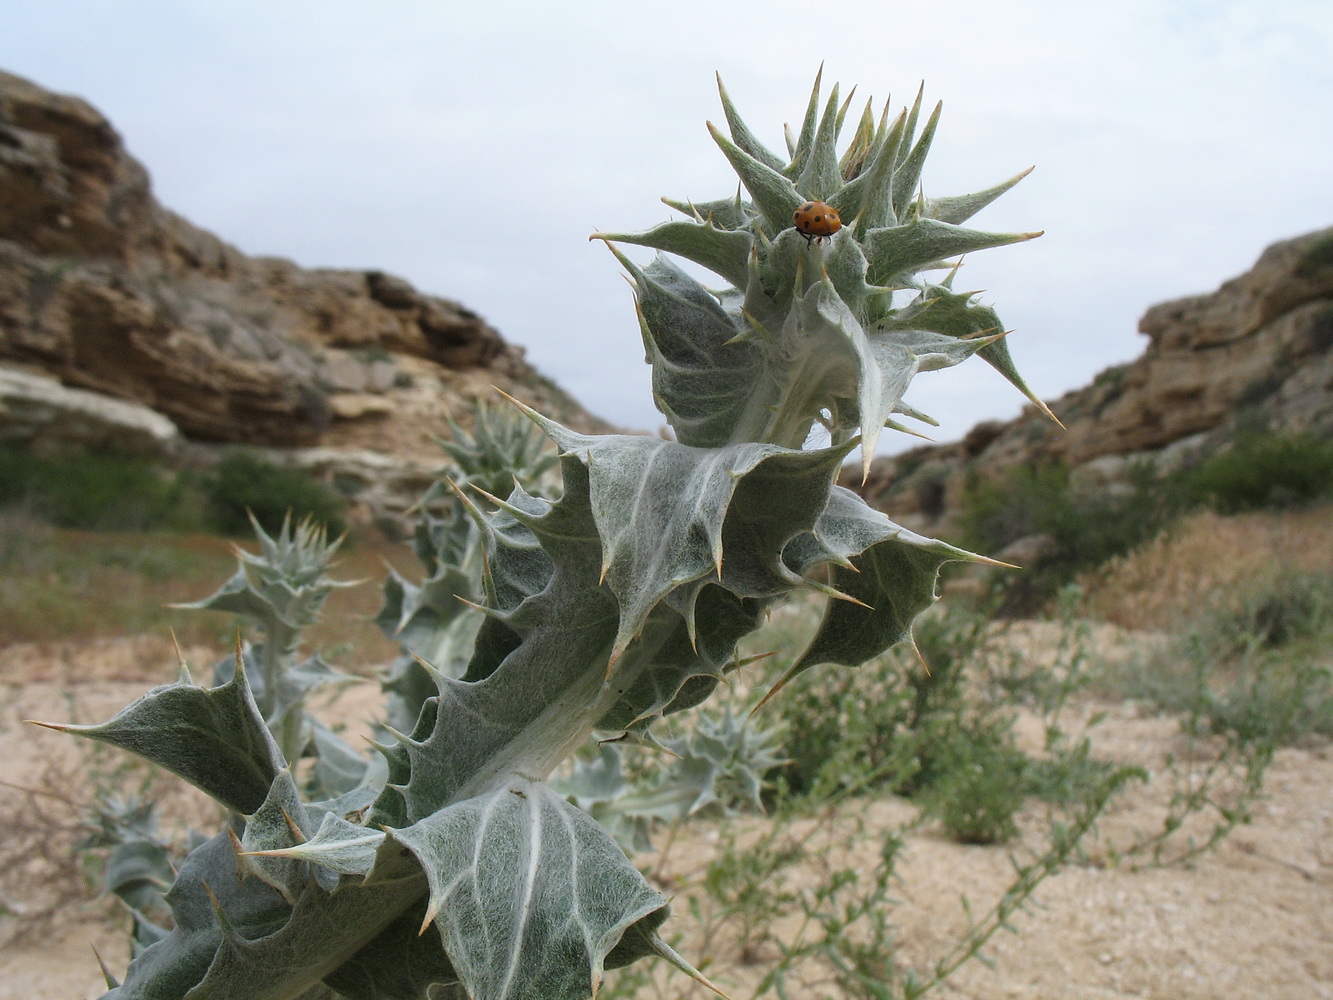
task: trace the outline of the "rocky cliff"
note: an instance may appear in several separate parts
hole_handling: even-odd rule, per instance
[[[404,280],[378,271],[303,269],[284,259],[249,257],[156,203],[144,168],[127,153],[113,126],[89,104],[0,71],[0,434],[50,446],[117,443],[138,450],[206,458],[210,445],[263,445],[274,458],[359,486],[382,513],[407,506],[441,462],[433,437],[447,434],[446,418],[498,386],[581,431],[607,428],[536,371],[480,317],[456,302],[420,293]],[[1135,458],[1152,457],[1165,466],[1221,437],[1238,412],[1259,409],[1277,426],[1333,434],[1333,228],[1270,246],[1252,270],[1210,293],[1153,306],[1140,322],[1149,342],[1142,357],[1049,404],[1065,431],[1032,409],[1010,423],[984,422],[955,444],[919,448],[875,463],[863,493],[901,522],[929,534],[947,533],[969,478],[999,475],[1017,463],[1063,460],[1089,485],[1110,484]]]
[[[1145,353],[1134,362],[1103,371],[1091,384],[1048,404],[1066,427],[1064,431],[1030,407],[1015,421],[980,423],[959,443],[918,448],[874,463],[863,493],[889,514],[915,530],[948,534],[969,478],[997,476],[1017,464],[1044,460],[1064,461],[1076,479],[1094,488],[1113,485],[1133,461],[1152,458],[1163,471],[1198,453],[1220,445],[1238,414],[1259,412],[1273,428],[1333,435],[1333,231],[1332,227],[1268,247],[1252,269],[1211,293],[1174,300],[1149,308],[1138,327],[1149,338]]]
[[[592,431],[606,426],[527,364],[521,348],[507,343],[483,319],[457,302],[421,293],[404,280],[378,271],[303,269],[284,259],[249,257],[157,203],[144,168],[128,154],[113,126],[89,104],[0,71],[0,367],[0,426],[7,435],[76,440],[102,397],[133,426],[153,423],[149,410],[171,421],[157,445],[170,450],[173,426],[185,444],[252,444],[293,451],[286,457],[308,465],[312,448],[326,465],[345,453],[353,465],[375,464],[375,455],[434,469],[441,461],[433,436],[447,436],[446,415],[461,417],[470,399],[494,397],[493,384],[575,428]],[[78,419],[61,407],[76,399]],[[126,418],[136,405],[146,411]]]

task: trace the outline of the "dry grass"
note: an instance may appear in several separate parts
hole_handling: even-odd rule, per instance
[[[42,664],[33,656],[6,658],[0,681],[0,735],[6,742],[0,788],[8,802],[5,836],[0,839],[0,913],[17,919],[0,921],[0,946],[42,940],[49,932],[81,914],[120,924],[125,920],[124,910],[103,892],[109,819],[134,804],[153,803],[160,822],[156,834],[183,852],[191,829],[211,830],[218,825],[220,810],[214,802],[176,776],[156,769],[145,761],[96,742],[72,739],[19,723],[30,716],[76,722],[100,721],[111,714],[98,698],[86,702],[84,693],[93,690],[123,690],[128,682],[108,682],[102,678],[117,672],[116,666],[72,675],[63,665]],[[150,661],[137,657],[134,664],[120,663],[120,670],[135,665],[141,672]],[[32,670],[25,684],[12,668]]]
[[[11,802],[6,836],[0,844],[0,911],[19,917],[17,922],[5,924],[4,940],[20,935],[42,934],[68,905],[78,902],[87,903],[101,894],[85,867],[78,847],[92,832],[87,801],[81,791],[87,779],[77,764],[62,760],[49,761],[31,785],[6,782],[0,785]]]
[[[236,620],[224,614],[176,609],[169,604],[201,599],[213,591],[236,570],[233,542],[216,536],[94,532],[54,529],[28,519],[8,515],[0,526],[0,644],[48,644],[153,635],[165,639],[172,630],[184,645],[216,645],[220,655],[230,647]],[[385,562],[390,562],[411,578],[415,561],[406,546],[388,543],[376,535],[354,539],[337,560],[332,576],[367,581],[360,586],[335,590],[329,597],[322,620],[310,632],[307,641],[344,669],[362,671],[392,658],[397,650],[370,620],[381,606]]]
[[[1225,516],[1206,511],[1185,518],[1167,532],[1130,553],[1079,579],[1087,596],[1083,610],[1091,616],[1122,627],[1144,630],[1169,630],[1215,604],[1221,594],[1242,594],[1283,575],[1333,573],[1333,507],[1324,506],[1305,510],[1281,513],[1262,512]]]
[[[88,833],[92,792],[137,788],[138,770],[106,764],[90,768],[86,756],[23,736],[14,719],[69,717],[61,700],[81,691],[80,720],[104,718],[151,682],[168,680],[172,658],[166,626],[180,630],[190,663],[203,666],[230,646],[228,616],[164,609],[162,603],[203,598],[234,570],[228,541],[200,536],[107,535],[42,529],[0,539],[0,733],[4,751],[16,814],[0,847],[0,905],[20,920],[0,922],[0,963],[8,972],[0,997],[41,995],[87,955],[85,937],[125,918],[113,905],[95,899],[96,858],[76,849]],[[1254,826],[1193,868],[1145,875],[1090,866],[1072,868],[1042,888],[1042,906],[1016,919],[1021,935],[992,941],[995,969],[973,962],[939,990],[941,997],[1001,995],[1032,997],[1162,995],[1204,1000],[1225,996],[1319,997],[1333,965],[1318,922],[1326,907],[1328,753],[1322,746],[1281,752],[1269,801],[1259,805]],[[1114,625],[1165,628],[1234,585],[1288,567],[1310,572],[1333,571],[1333,511],[1326,509],[1286,515],[1197,516],[1086,581],[1089,610]],[[999,895],[1012,877],[1009,848],[960,847],[929,827],[914,832],[899,868],[893,919],[897,960],[921,965],[933,960],[968,926],[956,899],[963,890],[981,906]],[[800,932],[784,917],[748,940],[714,912],[698,881],[718,848],[717,831],[701,824],[684,832],[657,873],[681,894],[680,912],[695,899],[716,932],[709,940],[697,928],[683,946],[693,958],[713,959],[707,972],[742,996],[772,962],[777,942]],[[385,558],[410,576],[415,563],[405,548],[363,538],[347,550],[333,575],[371,581],[333,594],[311,645],[342,647],[341,665],[352,671],[387,660],[395,651],[367,619],[378,610]],[[1114,759],[1159,769],[1179,749],[1177,724],[1114,702],[1096,746]],[[790,872],[792,892],[824,873],[832,858],[868,872],[879,846],[840,827],[810,841],[810,856]],[[1137,787],[1105,818],[1108,843],[1160,824],[1161,795]],[[156,789],[165,819],[211,829],[202,814],[212,806],[167,777]],[[1059,642],[1060,625],[1037,622],[1010,627],[1005,637],[1033,663]],[[855,806],[847,822],[880,832],[895,828],[905,804],[888,799]],[[1135,638],[1108,624],[1092,631],[1099,657]],[[803,639],[808,610],[797,606],[775,615],[775,626]],[[380,697],[369,683],[356,703],[339,703],[339,712],[359,719]],[[31,602],[49,587],[54,605],[72,604],[78,613],[42,615]],[[100,986],[87,993],[70,978],[58,995],[99,995]],[[22,624],[24,646],[15,645],[10,626]],[[827,983],[817,983],[816,995],[831,995]],[[674,980],[658,996],[676,996]],[[1102,704],[1075,707],[1088,716]],[[1174,952],[1160,946],[1168,931]],[[1280,995],[1263,989],[1282,982]]]

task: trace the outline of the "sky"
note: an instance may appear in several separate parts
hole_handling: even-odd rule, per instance
[[[0,68],[89,101],[109,118],[150,174],[159,201],[249,254],[287,257],[306,267],[382,269],[475,310],[595,413],[623,427],[652,430],[663,422],[653,407],[630,290],[617,263],[591,232],[643,230],[675,216],[660,196],[703,201],[734,194],[737,181],[704,125],[721,119],[715,71],[751,127],[772,149],[783,149],[783,123],[799,124],[816,71],[876,104],[906,105],[923,84],[927,106],[943,101],[942,121],[922,181],[934,198],[982,189],[1033,165],[1033,174],[969,223],[992,232],[1045,230],[1040,240],[969,255],[954,285],[998,309],[1016,362],[1038,395],[1051,399],[1144,351],[1136,321],[1155,302],[1207,292],[1249,268],[1267,244],[1333,224],[1333,4],[1325,0],[983,0],[803,2],[741,0],[444,2],[440,0],[6,0],[0,7]],[[978,421],[1015,417],[1024,400],[981,360],[918,377],[906,400],[941,423],[924,431],[937,441],[956,440]],[[886,432],[881,452],[915,446],[917,439]],[[631,248],[628,256],[644,264],[652,252]]]

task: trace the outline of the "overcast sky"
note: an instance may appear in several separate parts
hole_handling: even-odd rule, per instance
[[[783,149],[782,123],[798,123],[820,61],[826,79],[901,107],[924,80],[927,105],[944,101],[942,123],[922,180],[929,196],[982,189],[1035,163],[1036,171],[972,223],[994,231],[1046,230],[1041,240],[969,256],[954,287],[981,290],[1013,333],[1009,347],[1034,388],[1048,399],[1143,351],[1136,320],[1154,302],[1210,290],[1249,267],[1268,243],[1333,224],[1333,4],[1326,0],[893,0],[612,2],[176,0],[6,0],[0,7],[0,67],[90,101],[113,121],[165,205],[251,254],[286,256],[303,265],[384,269],[479,312],[543,370],[603,417],[629,427],[657,427],[630,292],[614,259],[589,233],[644,229],[673,216],[658,196],[706,200],[734,193],[736,180],[703,124],[721,120],[713,73],[718,70],[749,125],[774,148]],[[918,379],[907,400],[940,420],[935,439],[954,440],[980,419],[1015,416],[1022,401],[988,366],[978,361]],[[886,433],[887,451],[915,442]]]

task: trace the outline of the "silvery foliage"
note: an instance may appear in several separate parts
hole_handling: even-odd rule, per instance
[[[917,131],[921,99],[898,117],[862,115],[841,158],[834,149],[847,108],[834,93],[821,110],[818,79],[803,122],[782,158],[758,143],[722,93],[730,136],[712,130],[749,196],[682,206],[688,217],[637,236],[598,236],[650,246],[702,263],[731,285],[711,292],[663,256],[642,268],[628,261],[657,403],[676,439],[580,434],[522,407],[559,449],[564,493],[552,501],[517,487],[492,510],[464,501],[484,543],[483,620],[461,677],[440,671],[411,731],[377,747],[389,776],[328,801],[306,802],[256,700],[247,663],[216,688],[181,682],[156,689],[102,726],[66,728],[137,752],[191,781],[233,812],[228,826],[186,858],[167,897],[176,927],[137,956],[105,997],[210,1000],[441,998],[585,998],[594,995],[605,971],[654,954],[692,972],[658,935],[669,908],[600,825],[546,783],[553,770],[594,735],[649,740],[655,719],[704,702],[733,664],[736,645],[784,595],[810,587],[830,594],[827,613],[793,672],[824,663],[855,665],[910,636],[912,619],[932,602],[939,565],[973,555],[894,525],[833,479],[859,439],[866,464],[883,427],[915,412],[901,400],[914,375],[980,355],[1020,386],[992,310],[918,275],[952,256],[1029,238],[969,230],[965,220],[1017,180],[975,195],[935,200],[914,197],[939,110]],[[833,203],[847,224],[825,244],[809,245],[791,226],[793,210],[809,198]],[[816,423],[827,428],[829,447],[803,447]]]
[[[318,654],[300,657],[301,636],[317,619],[331,591],[361,582],[333,580],[327,572],[341,539],[328,540],[326,528],[310,519],[293,525],[287,517],[276,536],[270,536],[252,515],[251,521],[260,549],[253,553],[237,547],[238,569],[215,593],[199,601],[175,605],[181,609],[219,611],[238,616],[252,634],[241,641],[237,657],[224,657],[213,669],[214,684],[226,683],[234,675],[237,658],[245,664],[250,691],[284,758],[294,762],[306,756],[318,757],[317,782],[327,781],[327,791],[334,793],[359,784],[366,767],[362,759],[306,709],[309,697],[319,689],[356,682],[356,678],[336,671]]]
[[[308,697],[320,689],[355,682],[356,678],[334,671],[320,655],[301,656],[301,633],[315,622],[329,594],[336,588],[356,585],[356,581],[334,580],[327,575],[340,540],[329,541],[323,527],[311,521],[285,522],[273,537],[251,516],[259,548],[256,553],[237,548],[238,570],[213,595],[196,602],[174,605],[181,609],[219,611],[236,616],[250,634],[246,639],[239,632],[237,655],[223,658],[212,668],[215,685],[232,679],[238,656],[245,664],[252,695],[267,727],[287,759],[315,758],[306,790],[315,798],[330,798],[364,783],[373,761],[368,761],[307,710]],[[95,808],[100,833],[84,846],[109,848],[104,886],[129,909],[132,919],[131,947],[134,955],[169,934],[169,913],[161,894],[173,881],[180,850],[157,831],[156,802],[137,796],[127,800],[99,798]],[[188,837],[191,849],[205,838],[191,830]]]
[[[752,719],[736,715],[727,706],[721,713],[701,712],[685,736],[661,740],[669,755],[665,765],[645,774],[625,773],[620,742],[603,742],[597,746],[595,756],[577,761],[570,774],[552,777],[550,785],[608,829],[628,854],[651,850],[653,828],[664,823],[677,823],[698,815],[729,814],[742,809],[763,811],[762,795],[767,774],[786,763],[777,745],[783,732],[753,724]]]
[[[481,581],[486,567],[484,535],[476,520],[454,495],[468,490],[482,508],[494,510],[490,498],[508,496],[517,485],[530,495],[545,495],[550,489],[547,475],[558,460],[545,435],[510,406],[498,411],[479,401],[472,408],[471,432],[450,420],[451,438],[438,441],[451,461],[416,505],[419,515],[411,546],[422,567],[422,582],[414,583],[390,567],[384,589],[384,604],[375,621],[385,635],[403,648],[384,681],[389,725],[405,730],[412,728],[426,700],[438,692],[433,672],[457,678],[464,674],[482,615],[477,605],[484,600]]]

